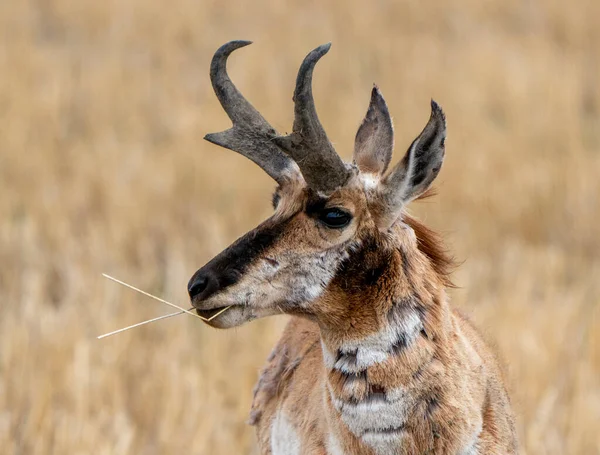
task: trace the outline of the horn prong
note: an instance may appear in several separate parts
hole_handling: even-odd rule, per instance
[[[277,132],[239,91],[228,76],[227,69],[227,60],[232,51],[251,44],[251,41],[240,40],[229,42],[220,47],[215,53],[211,61],[210,76],[214,91],[222,106],[233,124],[232,128],[222,132],[208,134],[203,138],[210,142],[237,152],[247,157],[256,163],[276,181],[280,184],[298,171],[296,165],[272,140],[279,136]]]

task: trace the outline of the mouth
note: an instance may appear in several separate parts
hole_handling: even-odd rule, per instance
[[[231,307],[229,306],[222,306],[208,310],[196,309],[196,313],[203,318],[210,320],[210,319],[214,317],[220,313],[222,313],[226,312],[225,309]]]

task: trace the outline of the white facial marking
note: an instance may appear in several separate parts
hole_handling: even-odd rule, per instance
[[[256,318],[279,313],[286,307],[306,307],[320,296],[334,277],[340,263],[349,256],[345,248],[331,249],[324,252],[303,256],[290,252],[284,252],[276,256],[267,256],[263,258],[259,258],[247,269],[239,281],[206,300],[202,306],[206,309],[232,305],[246,308],[245,315]]]
[[[363,184],[364,188],[368,191],[374,189],[378,186],[380,179],[379,175],[378,174],[368,173],[365,172],[360,174],[360,178]]]
[[[301,455],[301,442],[298,434],[285,415],[282,410],[279,410],[274,419],[271,428],[271,447],[272,455]]]

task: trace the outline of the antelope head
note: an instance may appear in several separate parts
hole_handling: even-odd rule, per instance
[[[425,192],[439,172],[443,159],[446,130],[444,114],[439,106],[432,100],[430,119],[421,133],[412,143],[404,157],[390,172],[386,173],[393,150],[393,126],[386,104],[378,88],[373,88],[367,113],[356,134],[353,163],[344,163],[333,148],[317,116],[312,93],[312,75],[316,62],[329,51],[330,44],[322,45],[308,54],[299,68],[293,100],[295,115],[292,134],[281,136],[242,95],[233,84],[226,71],[227,58],[233,51],[251,43],[247,41],[232,41],[219,48],[212,59],[210,74],[214,90],[223,108],[233,123],[232,129],[207,135],[206,140],[244,155],[256,163],[279,184],[273,196],[274,213],[270,218],[240,238],[196,272],[189,281],[188,289],[192,304],[200,315],[208,318],[228,305],[232,307],[208,324],[221,328],[233,327],[257,318],[282,313],[303,315],[318,320],[325,318],[343,319],[350,306],[361,305],[351,297],[371,282],[382,293],[386,285],[367,278],[381,275],[381,270],[394,260],[398,248],[418,249],[417,240],[403,213],[403,207]],[[356,284],[357,275],[365,279]],[[359,258],[352,254],[363,250]]]

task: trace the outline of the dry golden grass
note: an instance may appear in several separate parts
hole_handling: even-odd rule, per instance
[[[280,316],[226,332],[215,331],[184,315],[97,342],[96,335],[167,312],[168,308],[101,278],[104,271],[177,303],[186,304],[186,281],[201,264],[270,213],[271,180],[247,159],[201,141],[203,134],[229,127],[209,85],[208,68],[211,55],[220,44],[231,39],[253,39],[256,44],[235,54],[230,71],[242,90],[281,132],[289,129],[292,118],[291,95],[297,68],[304,55],[318,44],[333,40],[333,49],[315,71],[315,90],[320,116],[341,154],[349,159],[354,133],[365,111],[372,82],[378,82],[396,119],[397,159],[426,122],[430,96],[442,103],[450,123],[446,163],[437,184],[440,196],[413,209],[430,225],[442,231],[462,264],[454,279],[460,287],[451,296],[494,341],[508,368],[524,454],[600,454],[600,4],[597,0],[400,2],[316,1],[172,1],[6,0],[0,3],[0,452],[4,454],[215,454],[255,453],[253,431],[245,422],[257,373],[286,320]]]

